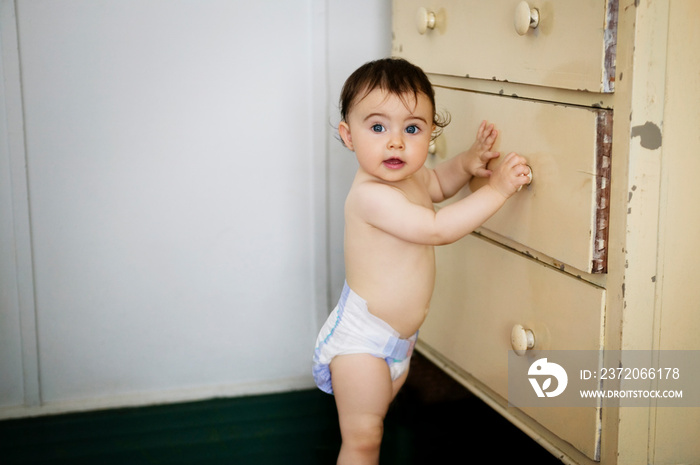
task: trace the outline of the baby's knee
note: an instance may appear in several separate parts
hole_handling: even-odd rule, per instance
[[[346,442],[358,451],[368,452],[367,453],[378,450],[380,447],[384,431],[383,418],[368,416],[358,421],[354,422],[353,426],[342,432],[343,442]]]

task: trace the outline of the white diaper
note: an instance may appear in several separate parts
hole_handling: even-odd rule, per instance
[[[325,392],[333,394],[329,364],[336,355],[366,353],[385,360],[389,366],[392,380],[399,378],[408,368],[418,332],[407,339],[401,339],[399,334],[387,323],[369,312],[366,301],[349,288],[345,283],[339,302],[321,329],[317,339],[313,360],[313,376],[318,387]]]

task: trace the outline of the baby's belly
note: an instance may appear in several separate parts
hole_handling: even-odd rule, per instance
[[[370,310],[371,313],[385,321],[400,334],[400,337],[404,339],[409,337],[419,330],[427,315],[428,311],[427,305],[425,308],[415,309],[402,309],[405,311],[386,311],[374,312]]]
[[[367,301],[369,312],[386,322],[400,334],[402,338],[410,337],[420,328],[428,313],[433,284],[432,280],[425,284],[392,282],[390,280],[383,285],[375,286],[371,289],[364,289],[364,296],[361,289],[354,290]]]
[[[397,249],[388,248],[363,251],[363,257],[346,257],[346,278],[349,286],[360,296],[367,301],[369,311],[389,324],[403,337],[410,337],[419,329],[427,314],[434,287],[435,273],[435,265],[433,248],[428,246],[403,246]]]

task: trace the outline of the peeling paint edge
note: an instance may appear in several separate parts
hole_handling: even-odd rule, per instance
[[[609,110],[602,110],[597,112],[596,171],[596,209],[594,213],[593,256],[591,267],[593,273],[606,273],[608,257],[608,235],[609,229],[610,207],[611,158],[612,150],[612,134],[613,112]]]
[[[617,36],[619,5],[619,0],[608,0],[606,7],[606,15],[604,29],[604,46],[603,89],[603,93],[613,93],[615,89],[616,58]]]

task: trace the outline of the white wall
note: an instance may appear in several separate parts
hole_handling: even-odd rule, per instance
[[[0,11],[1,68],[5,81],[0,93],[0,185],[0,417],[310,387],[310,358],[318,325],[342,286],[342,265],[332,253],[342,241],[342,220],[336,208],[353,173],[352,156],[335,141],[331,125],[340,85],[350,71],[368,59],[390,53],[390,1],[339,1],[122,0],[18,1],[1,0]]]

